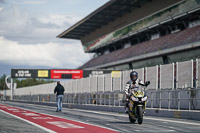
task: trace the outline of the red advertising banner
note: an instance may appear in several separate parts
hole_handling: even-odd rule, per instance
[[[83,78],[83,70],[71,70],[57,69],[53,69],[55,70],[51,70],[51,79],[78,79]]]

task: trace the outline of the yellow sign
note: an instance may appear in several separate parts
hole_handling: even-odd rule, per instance
[[[181,118],[181,113],[179,111],[175,111],[174,114],[174,118]]]
[[[48,70],[38,70],[38,77],[49,77],[48,74]]]
[[[121,71],[112,71],[112,77],[121,77]]]

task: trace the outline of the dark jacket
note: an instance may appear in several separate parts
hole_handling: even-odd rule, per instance
[[[64,95],[65,88],[64,90],[64,88],[61,84],[57,84],[57,85],[54,90],[54,94],[57,93],[57,95]]]

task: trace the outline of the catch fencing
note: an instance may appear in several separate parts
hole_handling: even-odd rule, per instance
[[[178,100],[177,104],[177,108],[181,108],[181,103],[188,103],[188,110],[191,108],[191,98],[194,100],[199,101],[199,91],[190,91],[193,90],[198,90],[200,87],[200,59],[187,61],[180,62],[164,65],[135,69],[138,73],[138,78],[145,82],[146,81],[150,81],[151,83],[145,90],[150,93],[148,95],[151,100],[149,100],[148,105],[150,107],[159,107],[171,108],[174,102]],[[116,73],[113,73],[96,76],[81,79],[61,81],[61,83],[65,88],[65,102],[70,103],[89,104],[112,105],[118,106],[123,104],[124,94],[124,89],[125,85],[130,79],[130,72],[134,70],[127,70]],[[33,99],[37,101],[42,99],[44,95],[44,99],[48,99],[47,96],[50,96],[49,101],[55,101],[53,93],[56,83],[50,83],[46,84],[28,87],[14,89],[13,95],[14,93],[15,98],[23,100],[24,99]],[[6,90],[8,92],[0,91],[0,93],[4,95],[10,96],[10,90]],[[192,97],[187,97],[187,95],[181,95],[185,93],[180,91],[181,90],[188,94],[198,93],[198,94],[190,95]],[[181,98],[182,102],[179,103]],[[187,100],[183,99],[187,98]]]

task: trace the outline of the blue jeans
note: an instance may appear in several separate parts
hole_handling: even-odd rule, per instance
[[[56,99],[57,97],[57,110],[60,111],[62,110],[62,103],[63,95],[57,95]]]

